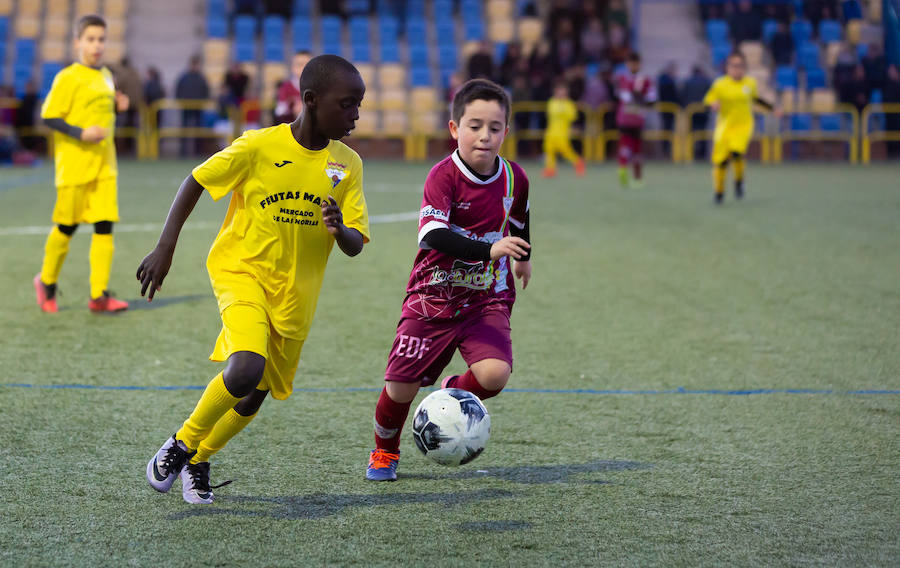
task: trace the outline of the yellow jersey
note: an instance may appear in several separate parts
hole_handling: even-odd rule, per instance
[[[577,108],[574,102],[570,99],[550,98],[547,105],[547,135],[554,135],[568,137],[571,124],[577,117]]]
[[[366,243],[369,239],[368,212],[362,189],[362,162],[357,153],[339,141],[332,140],[323,150],[314,151],[304,148],[293,137],[289,123],[268,128],[247,131],[228,147],[212,156],[192,171],[194,177],[216,201],[231,192],[231,200],[222,226],[208,254],[207,268],[221,311],[235,302],[261,303],[267,311],[270,323],[279,334],[286,338],[304,340],[312,322],[327,261],[335,241],[322,222],[321,205],[331,194],[341,208],[344,224],[361,232]]]
[[[100,126],[106,129],[108,135],[102,141],[95,143],[81,141],[61,132],[54,131],[53,136],[55,159],[55,182],[56,186],[77,185],[118,176],[114,141],[115,109],[115,88],[112,74],[105,66],[97,69],[77,63],[73,63],[60,71],[55,77],[41,109],[41,118],[60,118],[72,125],[84,129],[91,126]]]
[[[726,75],[715,80],[704,98],[704,104],[709,105],[716,101],[720,102],[716,126],[717,130],[721,129],[726,130],[734,128],[739,129],[752,128],[753,122],[753,107],[754,101],[758,96],[757,83],[754,78],[746,76],[738,81]]]

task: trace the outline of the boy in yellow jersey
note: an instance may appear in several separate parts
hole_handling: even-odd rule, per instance
[[[548,101],[547,108],[547,129],[544,137],[543,148],[545,159],[545,168],[543,172],[543,177],[554,177],[556,173],[556,153],[560,154],[575,166],[576,174],[582,177],[585,173],[585,164],[582,158],[577,154],[572,146],[570,138],[570,126],[577,119],[578,111],[575,103],[569,98],[568,87],[565,82],[561,81],[555,85],[553,95]]]
[[[100,16],[88,15],[77,20],[74,47],[79,60],[58,73],[43,104],[41,115],[46,125],[54,130],[56,202],[52,218],[55,225],[47,239],[41,272],[33,280],[38,304],[44,312],[57,313],[56,291],[57,281],[70,244],[71,238],[79,223],[93,223],[95,228],[90,249],[90,297],[88,305],[92,312],[115,312],[127,309],[128,303],[112,298],[107,290],[113,256],[112,224],[119,221],[117,198],[117,166],[113,134],[116,110],[127,110],[129,102],[127,96],[115,90],[112,74],[101,62],[106,40],[106,23]]]
[[[741,52],[734,52],[726,59],[726,75],[715,80],[704,98],[704,103],[718,113],[716,123],[712,156],[714,188],[714,200],[716,204],[721,204],[724,198],[724,189],[728,163],[732,162],[734,167],[735,187],[735,198],[742,199],[744,195],[744,179],[745,161],[744,157],[753,134],[754,120],[752,109],[755,103],[771,111],[774,106],[758,97],[757,84],[754,78],[745,76],[746,60]]]
[[[213,495],[209,480],[209,459],[253,419],[269,392],[280,401],[290,396],[301,350],[312,322],[327,260],[334,243],[348,256],[356,256],[369,239],[368,215],[362,188],[362,163],[358,154],[339,141],[353,130],[365,91],[364,83],[354,65],[337,55],[323,55],[310,60],[299,79],[304,111],[291,123],[248,132],[195,168],[180,186],[155,249],[144,258],[137,271],[142,297],[148,290],[151,301],[169,272],[179,232],[205,189],[216,200],[232,193],[227,214],[208,256],[207,267],[224,325],[209,359],[226,362],[225,369],[211,380],[191,414],[179,429],[150,460],[145,474],[155,490],[166,493],[180,475],[183,498],[190,503],[212,503]]]

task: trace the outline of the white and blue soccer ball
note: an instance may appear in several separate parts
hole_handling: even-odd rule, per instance
[[[450,388],[435,391],[423,399],[415,410],[412,426],[412,432],[416,446],[425,456],[442,465],[455,466],[470,462],[482,453],[490,436],[490,415],[481,400],[475,395],[465,390]]]

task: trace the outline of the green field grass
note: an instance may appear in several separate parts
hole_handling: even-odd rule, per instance
[[[182,235],[174,265],[157,302],[141,301],[133,274],[141,258],[152,248],[176,188],[193,163],[122,163],[115,263],[111,287],[134,308],[118,316],[91,316],[87,304],[89,226],[76,233],[60,282],[60,314],[45,316],[35,307],[31,279],[38,270],[53,200],[52,168],[0,171],[0,542],[1,566],[464,565],[899,565],[900,514],[900,199],[896,167],[826,164],[749,167],[748,199],[713,206],[708,167],[649,164],[646,189],[623,192],[615,184],[615,168],[594,166],[582,180],[566,169],[552,182],[539,179],[540,163],[525,163],[531,181],[535,276],[512,313],[516,366],[508,391],[488,402],[494,434],[483,456],[463,468],[442,468],[421,457],[405,431],[397,484],[371,484],[362,478],[372,444],[372,415],[415,247],[415,221],[375,223],[372,241],[360,256],[349,260],[335,249],[290,401],[265,403],[260,416],[213,461],[213,482],[234,479],[211,506],[188,506],[177,489],[165,496],[148,488],[143,472],[148,458],[185,418],[218,366],[206,360],[220,325],[203,261],[228,204],[203,198]],[[367,161],[366,192],[372,216],[416,211],[427,166]]]

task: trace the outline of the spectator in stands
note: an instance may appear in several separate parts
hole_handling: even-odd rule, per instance
[[[468,79],[481,78],[485,78],[493,81],[495,76],[493,53],[493,47],[490,41],[484,39],[479,45],[478,50],[470,56],[467,67],[468,73]]]
[[[226,73],[224,83],[227,88],[231,102],[235,106],[239,106],[245,100],[247,90],[249,83],[249,77],[243,70],[241,63],[237,62],[233,62]]]
[[[33,79],[26,82],[23,96],[19,100],[19,105],[15,112],[14,126],[17,130],[22,129],[27,129],[31,130],[35,127],[39,98],[37,86]],[[22,146],[27,150],[32,151],[36,150],[40,141],[39,137],[33,136],[34,132],[21,135],[19,140]]]
[[[836,0],[805,0],[803,4],[803,15],[812,23],[814,28],[818,29],[818,23],[823,19],[832,19],[837,11],[837,4]]]
[[[738,44],[743,41],[755,41],[761,39],[762,20],[760,15],[750,0],[740,0],[735,11],[731,16],[729,24],[732,38]]]
[[[152,66],[148,68],[146,81],[144,82],[143,93],[143,99],[148,106],[158,100],[165,98],[165,91],[160,72],[156,67]]]
[[[677,69],[675,62],[669,62],[658,76],[656,81],[657,97],[657,101],[667,103],[680,104],[680,98],[676,81]],[[673,131],[675,124],[675,115],[667,112],[660,113],[663,129],[666,131]]]
[[[879,44],[873,43],[868,46],[868,48],[861,62],[865,69],[866,80],[870,90],[879,89],[883,89],[885,82],[885,59]]]
[[[538,101],[545,101],[549,99],[552,94],[554,78],[562,71],[558,66],[550,51],[550,45],[547,40],[543,40],[537,46],[532,53],[529,63],[529,75],[532,88],[532,99]]]
[[[553,0],[553,2],[546,21],[547,29],[552,30],[556,30],[558,26],[558,22],[564,19],[570,20],[577,15],[576,14],[571,5],[571,0]]]
[[[691,75],[683,84],[680,96],[681,103],[686,106],[692,103],[702,103],[703,100],[711,85],[711,80],[700,65],[694,65]],[[708,122],[709,114],[706,110],[692,114],[691,126],[692,131],[701,131],[705,130]],[[703,140],[697,143],[696,150],[696,157],[700,159],[705,159],[707,148],[707,141]]]
[[[596,73],[591,74],[586,77],[585,88],[581,101],[596,110],[601,105],[612,101],[610,86],[604,79],[604,74],[609,68],[609,64],[604,64],[599,66]]]
[[[610,0],[608,6],[606,16],[606,20],[609,25],[617,24],[624,29],[628,29],[628,14],[623,0]]]
[[[117,126],[133,128],[138,126],[140,100],[143,98],[143,86],[139,71],[131,65],[128,58],[124,56],[119,65],[113,66],[111,70],[113,74],[117,89],[124,93],[132,102],[125,111],[117,114]],[[123,144],[125,151],[134,151],[136,146],[136,138],[128,137]]]
[[[188,70],[181,75],[176,83],[175,96],[177,100],[204,101],[210,99],[210,90],[206,79],[201,71],[201,61],[198,55],[190,57]],[[203,126],[203,110],[195,108],[183,108],[182,113],[182,126],[186,128]],[[183,155],[196,155],[198,151],[197,138],[182,138],[181,150]]]
[[[514,77],[520,68],[523,57],[520,43],[514,41],[508,45],[502,62],[500,66],[499,75],[499,83],[509,89],[512,85]]]
[[[891,103],[896,104],[900,103],[900,69],[897,64],[891,64],[887,68],[883,90],[883,99],[885,103]],[[885,124],[888,131],[900,132],[900,113],[894,112],[885,114]],[[891,141],[887,143],[888,156],[892,158],[896,158],[900,157],[900,141]]]
[[[301,95],[299,89],[299,78],[308,61],[312,58],[312,54],[306,51],[297,51],[292,58],[289,78],[281,82],[278,88],[276,98],[276,105],[274,113],[276,124],[293,122],[302,109]]]
[[[764,7],[765,15],[765,19],[772,19],[784,23],[788,23],[791,19],[792,15],[791,8],[791,4],[787,2],[767,2]]]
[[[583,98],[586,87],[586,68],[583,63],[579,63],[566,70],[565,77],[567,83],[569,96],[576,103]],[[578,118],[579,122],[583,117]]]
[[[609,58],[614,64],[623,63],[630,52],[628,37],[628,33],[625,27],[619,23],[614,22],[609,25]]]
[[[583,28],[580,36],[582,57],[585,61],[592,62],[600,62],[604,57],[604,52],[606,48],[606,37],[601,19],[597,18],[591,18]]]
[[[869,87],[866,78],[865,67],[861,64],[856,64],[852,77],[842,85],[838,92],[839,102],[854,105],[859,112],[868,104],[869,94]]]
[[[578,60],[580,56],[580,49],[576,37],[572,20],[566,19],[560,19],[555,29],[551,43],[551,51],[558,67],[563,69],[567,69],[574,65]]]
[[[832,80],[836,91],[840,92],[844,84],[852,80],[857,62],[856,54],[849,44],[843,44],[836,58],[835,65],[832,75]]]
[[[792,65],[794,50],[793,39],[786,23],[780,21],[777,26],[776,31],[771,40],[769,46],[772,53],[773,59],[776,65]]]
[[[345,17],[343,6],[343,2],[340,0],[319,0],[319,10],[322,15],[331,15]]]

